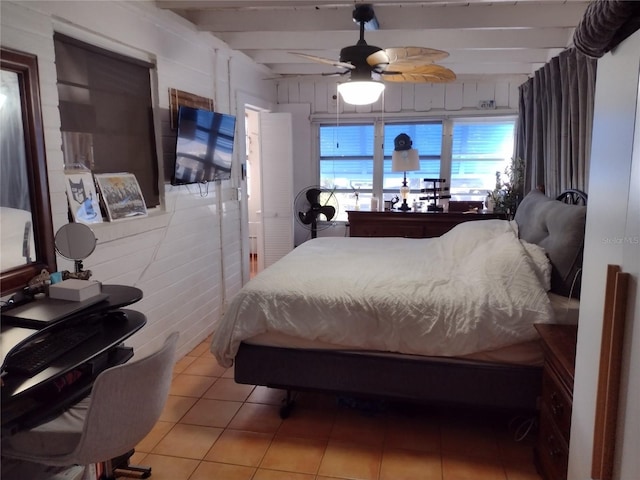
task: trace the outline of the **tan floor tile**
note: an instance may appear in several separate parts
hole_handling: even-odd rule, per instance
[[[229,425],[229,428],[240,430],[251,431],[261,433],[275,433],[283,421],[279,416],[279,407],[268,405],[244,403]]]
[[[237,384],[233,379],[225,378],[220,378],[204,393],[203,398],[236,401],[244,402],[251,393],[254,387],[250,385]]]
[[[328,439],[331,433],[334,421],[335,415],[332,411],[328,412],[319,409],[305,408],[295,408],[290,417],[283,421],[276,435],[300,437],[321,438]]]
[[[242,406],[242,402],[235,402],[205,399],[199,399],[193,406],[181,419],[180,423],[204,426],[226,428],[234,416]]]
[[[438,452],[423,452],[415,450],[407,450],[393,449],[391,450],[385,450],[382,457],[382,462],[380,476],[380,480],[442,480],[442,466],[440,456]]]
[[[210,462],[202,462],[198,467],[193,475],[189,480],[250,480],[252,477],[256,469],[251,467]]]
[[[255,474],[252,480],[309,480],[320,479],[314,475],[310,474],[297,473],[293,472],[288,472],[264,469],[258,469]]]
[[[230,367],[224,372],[223,377],[226,378],[232,378],[233,380],[235,372],[234,367]]]
[[[201,356],[196,358],[184,369],[183,373],[191,375],[196,375],[214,377],[220,377],[226,372],[226,368],[220,366],[217,361],[213,356]]]
[[[192,363],[196,360],[196,357],[186,356],[176,362],[176,363],[173,370],[174,374],[182,373],[184,370],[186,368]]]
[[[504,470],[499,461],[494,461],[477,457],[464,456],[460,453],[443,453],[442,458],[443,480],[506,480],[506,475]]]
[[[532,460],[530,461],[519,462],[510,460],[505,460],[503,463],[506,473],[507,480],[543,480],[541,476],[538,473]]]
[[[484,459],[500,460],[500,451],[495,433],[490,428],[474,425],[457,425],[444,427],[441,434],[442,450],[443,453],[449,452],[452,453],[463,452],[467,455]]]
[[[321,461],[326,447],[326,441],[319,439],[288,437],[276,437],[272,442],[260,466],[261,468],[311,474],[317,473]]]
[[[204,427],[202,426],[177,424],[154,448],[152,453],[156,454],[169,455],[187,458],[199,459],[203,459],[223,431],[221,428]]]
[[[210,342],[206,341],[203,341],[195,347],[192,351],[187,354],[189,356],[198,357],[206,353],[210,353]]]
[[[420,419],[398,418],[394,418],[388,422],[385,444],[385,448],[406,449],[433,452],[440,452],[440,428],[437,422]]]
[[[226,429],[213,446],[204,459],[208,461],[258,467],[271,443],[273,435],[269,434]]]
[[[362,480],[377,480],[380,469],[382,455],[380,448],[358,444],[349,444],[330,441],[327,447],[319,469],[318,474],[326,476]]]
[[[189,480],[199,464],[200,460],[189,459],[162,455],[148,454],[143,459],[144,465],[152,467],[152,476],[153,480]]]
[[[189,375],[182,373],[173,379],[170,390],[170,395],[184,396],[189,397],[195,397],[200,398],[209,387],[215,382],[216,378],[197,375]]]
[[[174,423],[179,421],[193,405],[197,402],[197,398],[169,395],[162,413],[161,412],[160,421],[172,422]]]
[[[275,405],[280,405],[283,403],[283,399],[287,396],[285,390],[269,388],[264,386],[256,386],[246,401],[252,403],[257,403]]]
[[[141,452],[151,452],[152,450],[158,443],[171,429],[176,423],[170,422],[158,421],[152,429],[146,436],[143,440],[142,440],[136,445],[135,450]]]
[[[350,411],[339,411],[336,416],[331,434],[331,439],[337,441],[345,443],[360,443],[364,445],[377,446],[382,446],[384,441],[386,428],[386,423],[383,418],[372,417],[364,416],[361,412],[348,410]]]

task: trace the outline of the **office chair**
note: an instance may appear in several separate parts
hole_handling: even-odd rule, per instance
[[[107,369],[99,374],[94,383],[90,396],[72,407],[51,421],[4,439],[2,443],[2,456],[47,465],[58,466],[104,464],[104,478],[115,479],[111,460],[122,456],[129,452],[149,433],[158,420],[165,404],[171,383],[178,332],[172,332],[158,351],[146,357]],[[141,473],[144,479],[150,475],[150,468]]]

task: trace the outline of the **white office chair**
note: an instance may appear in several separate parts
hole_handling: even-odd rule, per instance
[[[1,454],[5,457],[56,466],[104,464],[107,478],[114,478],[110,460],[130,452],[151,430],[158,420],[166,402],[171,383],[178,332],[173,332],[166,340],[163,346],[156,352],[144,358],[110,368],[99,374],[94,383],[90,396],[54,419],[30,430],[20,432],[3,440]]]

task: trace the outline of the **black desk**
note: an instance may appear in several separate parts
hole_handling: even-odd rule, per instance
[[[122,342],[146,325],[146,318],[142,313],[132,310],[117,308],[138,301],[142,296],[141,291],[132,287],[104,286],[103,290],[110,290],[109,300],[88,308],[39,331],[33,328],[10,325],[1,325],[2,337],[3,359],[12,346],[23,340],[45,332],[68,327],[87,319],[89,315],[104,314],[100,319],[103,332],[92,337],[57,359],[41,372],[30,378],[18,375],[7,374],[2,377],[3,383],[1,390],[1,416],[2,436],[7,435],[22,429],[30,428],[56,415],[88,394],[97,375],[106,368],[126,362],[133,354],[132,348],[123,346]],[[68,377],[71,372],[77,373],[82,370],[80,378],[61,389],[56,384]]]

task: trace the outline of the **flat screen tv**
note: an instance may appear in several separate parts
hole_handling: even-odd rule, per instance
[[[231,175],[231,168],[234,143],[236,118],[234,116],[185,106],[180,106],[178,113],[178,129],[176,145],[176,159],[174,171],[171,182],[174,186],[193,183],[203,183],[229,179]]]

